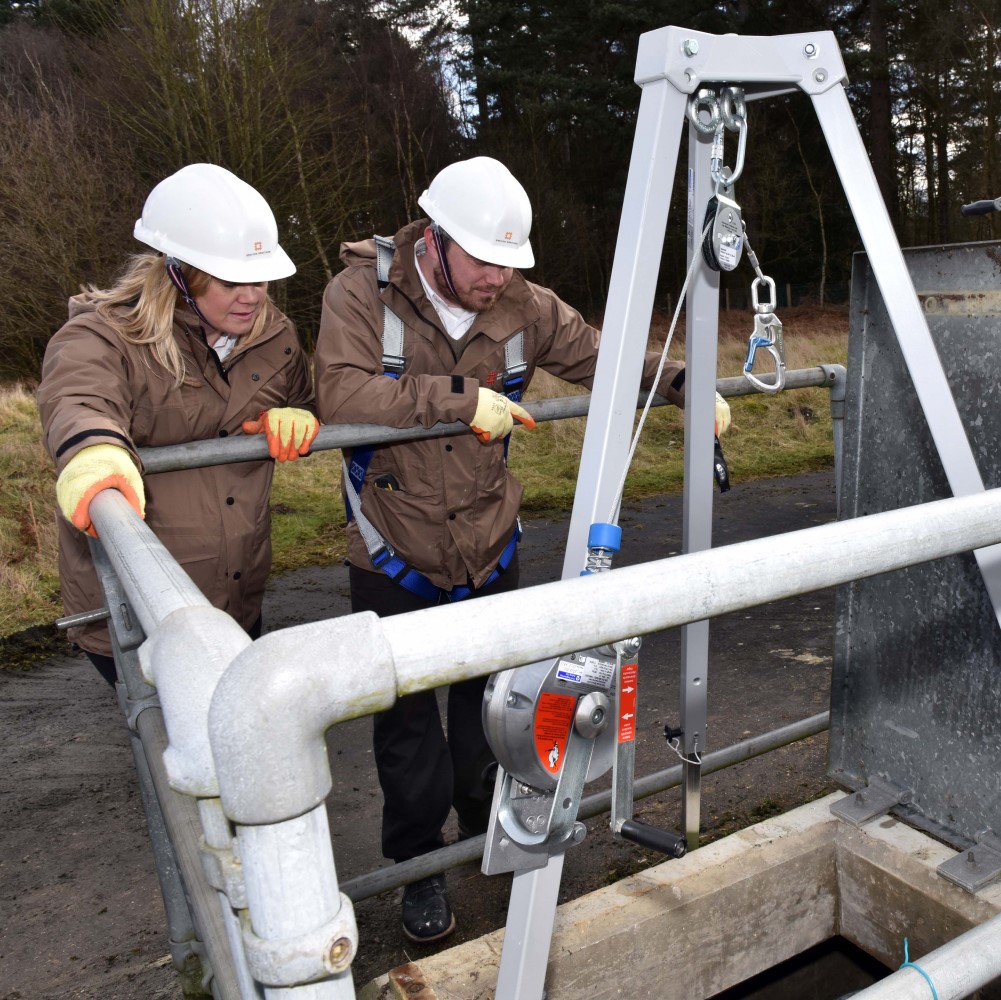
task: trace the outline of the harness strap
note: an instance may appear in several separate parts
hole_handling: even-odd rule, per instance
[[[442,599],[455,602],[468,598],[475,590],[463,584],[447,591],[432,583],[426,576],[407,564],[381,535],[362,512],[356,479],[364,480],[364,470],[357,467],[357,463],[353,459],[350,469],[342,457],[345,475],[345,483],[349,501],[348,506],[353,513],[373,566],[384,573],[404,588],[430,602],[440,603]],[[515,530],[500,556],[497,565],[482,586],[489,586],[507,569],[516,551],[522,532],[519,518]]]
[[[383,348],[382,363],[386,374],[396,378],[403,373],[405,365],[404,350],[404,326],[402,320],[384,303],[382,344]],[[390,238],[374,236],[376,248],[376,266],[378,287],[382,290],[389,284],[389,272],[396,246]]]
[[[524,377],[528,367],[524,354],[524,329],[504,344],[505,367],[502,377],[502,386],[503,394],[513,402],[520,402],[524,388]]]
[[[348,522],[354,518],[364,541],[372,564],[406,589],[429,601],[439,601],[443,598],[451,602],[462,600],[473,594],[473,588],[463,585],[448,591],[438,587],[425,576],[405,563],[362,512],[360,494],[375,448],[352,449],[350,465],[343,459],[345,490],[345,507]],[[405,369],[403,321],[384,302],[382,339],[384,375],[398,379]],[[524,349],[524,329],[504,344],[505,369],[501,375],[501,392],[513,402],[519,402],[523,394],[527,367]],[[375,235],[376,277],[380,291],[388,286],[390,269],[396,246],[390,238]],[[482,586],[491,585],[510,563],[521,535],[520,519],[511,539],[503,551],[496,567]],[[504,442],[506,460],[509,437]]]

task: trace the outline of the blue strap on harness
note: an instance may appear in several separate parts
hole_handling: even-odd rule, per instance
[[[423,574],[407,565],[361,513],[360,494],[375,448],[367,447],[352,450],[350,463],[345,461],[346,488],[345,493],[345,508],[348,522],[355,517],[374,566],[406,589],[430,602],[439,602],[443,599],[452,602],[463,600],[475,591],[465,584],[447,591],[435,585]],[[505,369],[501,378],[502,394],[514,402],[520,401],[523,392],[527,365],[524,359],[524,331],[520,331],[505,346]],[[384,375],[396,379],[404,372],[403,323],[384,303],[383,346]],[[391,240],[376,235],[377,263],[377,279],[380,289],[387,286],[390,265],[395,248]],[[521,534],[520,520],[493,570],[482,587],[491,585],[508,566],[514,557]],[[509,436],[504,441],[504,454],[506,462]]]
[[[466,599],[474,593],[474,588],[464,585],[448,590],[436,586],[423,574],[407,565],[388,545],[371,558],[375,567],[388,575],[392,580],[411,592],[430,602],[439,602],[443,599],[449,602],[456,602]],[[486,587],[492,584],[510,564],[515,554],[521,535],[521,528],[519,523],[502,553],[495,568],[481,587]]]

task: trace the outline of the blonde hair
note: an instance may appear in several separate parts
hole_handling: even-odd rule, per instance
[[[149,366],[154,373],[158,367],[173,380],[175,387],[185,384],[198,384],[196,380],[188,375],[183,357],[173,333],[175,311],[184,301],[168,275],[164,256],[153,253],[142,253],[131,257],[123,273],[111,288],[102,290],[88,285],[85,290],[96,304],[98,314],[109,323],[126,342],[147,348]],[[182,262],[181,270],[192,298],[198,297],[207,287],[213,276]],[[268,296],[265,302],[250,331],[240,339],[244,343],[249,343],[261,336],[277,309]]]

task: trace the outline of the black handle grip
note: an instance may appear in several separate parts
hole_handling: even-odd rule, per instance
[[[687,852],[687,842],[684,837],[674,832],[661,829],[633,819],[624,821],[619,832],[622,838],[674,858],[684,857]]]
[[[988,199],[979,200],[975,202],[967,204],[961,206],[961,213],[965,215],[980,215],[987,214],[993,211],[1001,210],[1001,198],[992,200]]]

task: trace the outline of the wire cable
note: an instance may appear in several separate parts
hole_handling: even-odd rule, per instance
[[[678,298],[678,302],[661,355],[651,390],[640,416],[625,461],[624,466],[608,517],[608,523],[616,523],[623,496],[626,479],[645,421],[652,404],[654,395],[654,388],[658,385],[686,295],[688,287],[702,256],[698,249],[711,227],[712,219],[706,225],[692,255],[692,260]]]

